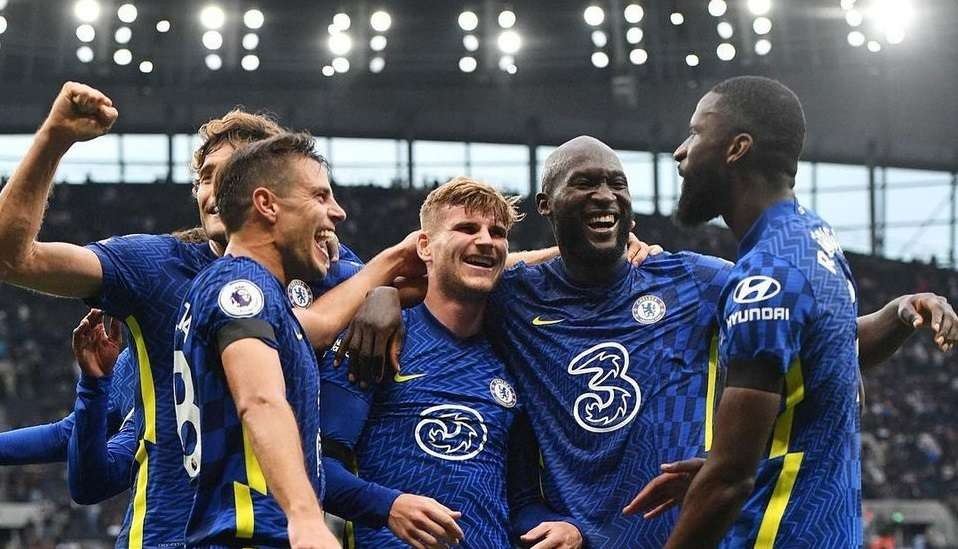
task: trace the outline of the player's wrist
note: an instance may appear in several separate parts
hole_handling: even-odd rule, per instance
[[[58,157],[62,157],[72,146],[77,141],[71,138],[66,130],[46,121],[35,134],[35,143],[43,150]]]

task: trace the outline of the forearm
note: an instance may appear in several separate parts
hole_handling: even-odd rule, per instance
[[[860,367],[864,370],[875,366],[883,362],[892,356],[914,332],[914,328],[906,324],[899,319],[898,308],[901,296],[875,312],[858,318],[859,360]]]
[[[754,483],[753,477],[723,472],[721,466],[707,460],[705,466],[695,477],[683,502],[682,512],[678,522],[670,537],[666,547],[670,549],[687,548],[716,547],[736,518],[744,502],[753,489]]]
[[[22,428],[11,431],[0,433],[0,466],[62,462],[67,460],[67,449],[71,432],[73,428],[73,418],[72,414],[58,422]]]
[[[75,424],[69,440],[68,461],[68,482],[72,498],[79,504],[94,504],[120,493],[130,487],[129,473],[133,458],[133,449],[110,445],[107,430],[108,396],[111,381],[109,377],[95,378],[82,376],[76,391],[78,395],[74,410]]]
[[[524,251],[509,253],[506,259],[506,268],[512,267],[521,262],[531,265],[542,263],[554,259],[560,255],[558,247],[552,246],[545,249]]]
[[[322,462],[326,481],[323,505],[324,510],[346,520],[354,521],[371,528],[379,528],[386,525],[392,504],[401,492],[362,479],[350,472],[340,460],[333,457],[325,456]]]

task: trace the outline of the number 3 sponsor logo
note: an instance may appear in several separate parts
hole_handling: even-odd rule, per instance
[[[606,342],[594,346],[582,352],[572,359],[568,367],[568,373],[574,375],[590,375],[587,392],[580,395],[575,401],[572,408],[573,414],[578,424],[587,431],[598,433],[615,431],[629,424],[636,416],[641,405],[641,390],[638,383],[628,375],[629,355],[625,347],[616,342]]]

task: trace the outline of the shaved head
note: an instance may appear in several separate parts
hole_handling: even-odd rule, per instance
[[[579,136],[562,144],[549,155],[544,164],[541,185],[542,192],[551,195],[557,184],[565,178],[572,167],[582,164],[592,163],[607,166],[612,169],[623,171],[621,162],[615,152],[607,145],[601,141],[591,136]]]

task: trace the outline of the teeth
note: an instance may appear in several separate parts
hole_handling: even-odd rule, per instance
[[[316,240],[319,242],[325,241],[331,239],[335,233],[331,230],[322,230],[316,233]]]
[[[590,218],[590,223],[615,223],[615,214],[601,214],[599,215],[595,215]]]

